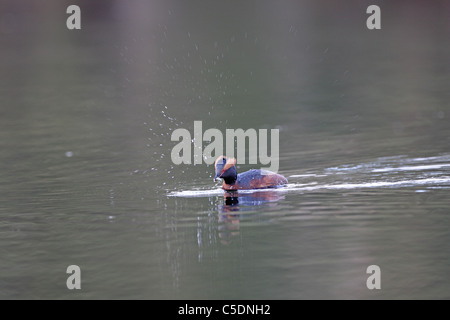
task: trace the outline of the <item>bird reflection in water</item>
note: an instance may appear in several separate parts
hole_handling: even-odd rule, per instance
[[[219,228],[218,226],[219,236],[222,244],[228,244],[232,242],[232,238],[239,235],[240,225],[240,220],[243,212],[248,213],[256,210],[261,207],[273,207],[279,205],[275,202],[284,199],[284,195],[274,191],[269,190],[267,191],[261,191],[249,193],[239,193],[239,191],[228,191],[224,193],[224,200],[223,204],[218,206],[219,216]]]

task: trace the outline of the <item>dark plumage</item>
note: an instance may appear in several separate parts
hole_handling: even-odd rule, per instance
[[[215,180],[222,177],[223,181],[222,188],[226,190],[255,189],[279,187],[287,184],[288,183],[287,179],[283,176],[270,171],[258,169],[254,169],[238,174],[235,167],[236,159],[232,158],[227,158],[224,156],[219,156],[215,162]]]

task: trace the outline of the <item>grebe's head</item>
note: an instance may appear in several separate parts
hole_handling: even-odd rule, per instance
[[[220,178],[224,179],[225,183],[229,184],[233,184],[236,181],[237,177],[237,173],[235,165],[236,163],[236,159],[234,158],[227,158],[224,156],[220,156],[216,159],[215,164],[215,174],[214,181],[215,181]]]

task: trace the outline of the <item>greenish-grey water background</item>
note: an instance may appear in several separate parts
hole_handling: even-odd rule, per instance
[[[449,102],[450,4],[444,1],[276,1],[94,1],[78,1],[82,12],[82,30],[66,29],[68,1],[1,1],[0,11],[0,299],[339,299],[450,298],[449,254],[450,114]],[[213,167],[205,165],[174,165],[171,160],[171,134],[176,127],[193,131],[193,122],[201,119],[205,128],[278,128],[280,132],[280,171],[293,185],[285,190],[244,197],[239,205],[229,206],[212,181]],[[82,274],[82,290],[67,290],[66,266],[79,264]],[[373,3],[381,7],[382,30],[366,29],[366,8]],[[373,264],[381,266],[382,290],[367,290],[366,267]],[[255,166],[243,165],[238,170],[245,170]]]

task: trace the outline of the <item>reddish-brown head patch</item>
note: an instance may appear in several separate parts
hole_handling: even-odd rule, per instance
[[[226,159],[226,162],[222,170],[221,174],[222,174],[227,170],[236,164],[236,159],[234,158],[228,158],[222,155],[218,157],[215,162],[215,168],[217,167],[217,163],[220,161],[223,161],[223,159]]]

